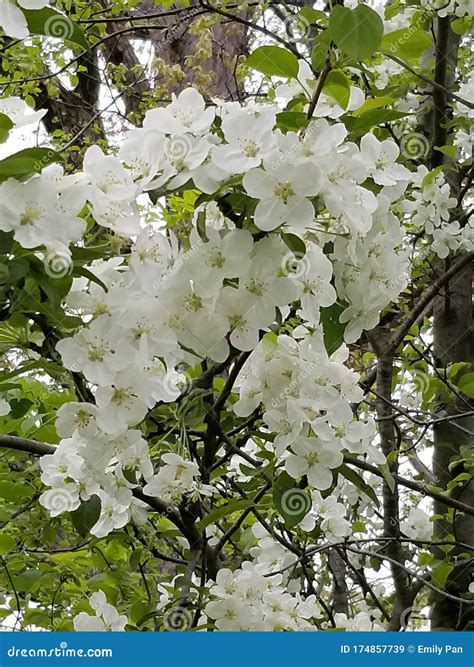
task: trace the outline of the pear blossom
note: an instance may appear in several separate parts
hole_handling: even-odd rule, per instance
[[[108,603],[104,592],[100,590],[91,595],[89,599],[89,603],[96,615],[92,615],[85,612],[81,612],[73,618],[74,628],[76,632],[101,632],[106,631],[117,632],[125,630],[125,626],[128,622],[128,618],[124,615],[120,615],[114,606]]]
[[[25,39],[29,34],[28,25],[25,17],[21,9],[36,10],[45,7],[49,4],[49,0],[19,0],[15,1],[7,0],[1,0],[0,5],[0,26],[7,36],[18,39]]]
[[[284,166],[278,166],[273,171],[270,164],[264,162],[264,169],[252,169],[245,174],[243,180],[243,185],[248,194],[252,197],[259,200],[255,212],[255,225],[265,231],[270,231],[284,224],[288,224],[291,228],[302,229],[312,225],[314,218],[314,210],[310,199],[319,193],[322,182],[320,170],[312,163],[295,165],[291,171]]]
[[[35,111],[22,99],[20,97],[12,96],[13,97],[0,98],[0,113],[7,115],[14,124],[15,128],[19,128],[29,124],[37,123],[47,114],[47,109],[42,109]],[[1,17],[2,13],[5,9],[3,1],[0,5],[0,25],[2,24]],[[50,0],[46,0],[43,4],[44,7]],[[43,0],[38,0],[39,4]],[[15,9],[14,5],[11,6]]]
[[[374,135],[369,133],[362,137],[360,146],[361,158],[368,167],[370,174],[376,183],[382,185],[393,185],[400,180],[406,180],[410,178],[410,173],[408,169],[402,165],[396,163],[399,153],[399,148],[392,140],[387,139],[380,142]]]
[[[285,461],[285,468],[289,475],[296,479],[306,475],[310,484],[320,490],[325,490],[331,486],[333,478],[331,470],[341,465],[343,461],[343,457],[342,453],[325,442],[313,437],[308,438],[302,438],[292,444],[292,452]]]

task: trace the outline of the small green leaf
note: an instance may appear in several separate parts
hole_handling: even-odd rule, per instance
[[[399,57],[412,63],[419,60],[425,51],[432,46],[432,40],[427,32],[419,28],[415,28],[412,26],[394,31],[384,35],[381,45],[381,50],[388,53]]]
[[[339,5],[335,6],[331,13],[329,24],[329,30],[332,39],[345,54],[357,60],[362,60],[368,58],[374,54],[380,46],[383,35],[383,22],[378,13],[366,5],[360,4],[353,10]]]
[[[431,579],[433,584],[439,588],[444,588],[446,582],[449,575],[453,570],[454,566],[444,562],[433,568],[431,575]]]
[[[24,592],[30,591],[42,576],[42,571],[34,569],[29,569],[14,578],[14,582],[15,590],[19,591]]]
[[[395,489],[395,480],[392,475],[389,468],[388,464],[387,463],[385,464],[379,465],[379,469],[382,474],[385,481],[391,492],[393,493]]]
[[[226,516],[235,512],[240,512],[253,506],[254,504],[252,500],[236,500],[228,503],[223,507],[211,511],[198,524],[200,530],[218,521]]]
[[[89,46],[83,31],[69,17],[49,7],[44,8],[37,10],[22,9],[28,25],[29,31],[33,34],[44,35],[48,37],[60,38],[66,41],[74,43],[88,50]]]
[[[292,251],[300,257],[304,256],[306,252],[306,246],[303,240],[298,236],[294,234],[290,233],[282,233],[282,239],[290,250]]]
[[[0,481],[0,498],[7,500],[16,500],[33,494],[33,489],[27,485],[15,482],[5,481]]]
[[[247,65],[252,68],[268,76],[275,76],[289,78],[296,78],[298,73],[298,59],[294,54],[287,50],[277,46],[262,46],[254,50],[247,59]]]
[[[11,177],[21,179],[38,172],[47,166],[52,163],[61,161],[61,156],[53,150],[46,148],[30,148],[18,152],[0,161],[0,182]]]
[[[364,104],[360,107],[352,112],[352,116],[357,117],[361,116],[366,112],[385,107],[391,104],[396,101],[395,98],[391,97],[381,96],[382,97],[370,98],[365,100]]]
[[[454,33],[459,35],[463,35],[467,33],[471,30],[472,22],[472,16],[466,16],[453,20],[450,25],[451,29]]]
[[[341,70],[331,70],[327,76],[323,88],[323,92],[333,98],[341,108],[345,110],[349,102],[350,94],[350,86],[349,81]]]
[[[276,119],[278,128],[284,131],[297,131],[307,126],[308,124],[307,114],[302,112],[292,111],[285,111],[277,114]]]
[[[377,126],[406,117],[408,114],[398,111],[390,109],[374,109],[365,113],[364,113],[358,118],[354,118],[351,116],[346,123],[347,126],[351,133],[351,138],[356,138],[368,132],[373,127]]]
[[[101,502],[99,496],[93,495],[89,500],[82,502],[78,509],[70,513],[73,525],[79,535],[84,536],[88,534],[99,518],[101,510]]]
[[[3,555],[7,553],[16,549],[16,543],[13,537],[5,534],[6,535],[0,535],[0,555]]]
[[[458,387],[461,392],[470,398],[474,398],[474,373],[467,373],[461,377],[458,383]]]
[[[14,125],[12,121],[9,116],[3,113],[0,113],[0,143],[5,142],[9,135],[9,131]]]
[[[325,308],[321,308],[320,315],[320,319],[323,329],[323,336],[326,349],[329,355],[336,351],[342,344],[344,340],[344,332],[347,325],[339,321],[340,316],[345,309],[345,305],[338,303],[336,303],[331,306]]]

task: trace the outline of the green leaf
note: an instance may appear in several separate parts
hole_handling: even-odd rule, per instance
[[[374,109],[365,113],[364,113],[358,118],[353,118],[352,116],[347,120],[346,124],[351,133],[351,138],[355,138],[368,132],[373,127],[377,126],[406,117],[408,114],[398,111],[390,109]]]
[[[461,392],[470,398],[474,398],[474,373],[467,373],[461,377],[458,383],[458,387]]]
[[[88,534],[99,518],[101,509],[101,502],[98,496],[93,495],[89,500],[82,502],[78,509],[70,513],[73,525],[79,535],[84,536]]]
[[[469,32],[471,28],[472,24],[472,17],[467,15],[466,16],[453,20],[450,25],[451,29],[454,33],[459,35],[463,35]]]
[[[5,534],[6,535],[0,535],[0,555],[3,555],[7,553],[16,549],[16,543],[13,537]]]
[[[107,286],[93,273],[88,269],[82,266],[75,264],[72,273],[72,277],[80,276],[84,277],[100,286],[105,292],[109,292]]]
[[[9,116],[3,113],[0,113],[0,143],[5,142],[9,135],[9,131],[14,125],[12,121]]]
[[[388,464],[387,463],[385,464],[379,465],[379,469],[382,474],[384,479],[388,486],[391,492],[393,493],[395,489],[395,480],[392,475],[389,468]]]
[[[352,112],[352,117],[358,117],[369,111],[382,108],[387,106],[391,104],[396,101],[395,98],[391,97],[381,96],[382,97],[371,98],[367,99],[362,106]]]
[[[376,494],[374,490],[370,485],[365,482],[361,475],[351,468],[344,463],[337,471],[342,475],[359,489],[373,501],[378,508],[379,506],[379,501]]]
[[[431,579],[433,584],[439,588],[444,588],[444,586],[450,573],[454,570],[454,566],[444,562],[433,568],[431,575]]]
[[[254,50],[247,59],[247,65],[252,68],[268,76],[275,76],[289,78],[296,78],[298,73],[298,59],[294,54],[287,50],[277,46],[262,46]]]
[[[0,498],[7,500],[16,500],[20,498],[32,495],[33,489],[27,485],[16,482],[4,481],[0,481]]]
[[[306,246],[303,240],[298,236],[294,234],[290,233],[282,233],[282,239],[290,250],[292,251],[300,257],[305,255],[306,251]]]
[[[297,131],[307,126],[308,124],[307,114],[302,112],[292,111],[284,111],[276,115],[277,126],[284,131]]]
[[[458,152],[458,148],[456,146],[452,145],[447,145],[443,146],[434,146],[434,150],[436,150],[442,153],[450,158],[454,160],[456,157]]]
[[[412,63],[419,60],[425,51],[432,46],[432,40],[427,32],[419,28],[410,25],[409,27],[400,29],[384,35],[381,45],[381,50],[399,57]]]
[[[275,481],[273,488],[273,499],[276,508],[285,521],[285,525],[290,529],[299,524],[310,510],[312,505],[311,497],[308,493],[297,487],[294,479],[285,472],[282,472]]]
[[[0,182],[10,177],[21,179],[40,171],[51,163],[58,162],[62,160],[61,156],[53,150],[46,148],[30,148],[18,152],[0,161]]]
[[[336,351],[342,344],[344,340],[344,332],[347,325],[339,321],[340,315],[344,311],[346,306],[340,303],[336,303],[331,306],[326,308],[321,308],[320,315],[320,319],[323,329],[323,336],[326,349],[329,355]]]
[[[323,92],[333,98],[341,108],[346,109],[349,102],[350,92],[350,86],[349,81],[341,70],[331,70],[327,76],[323,88]]]
[[[374,54],[380,46],[383,35],[383,22],[379,14],[366,5],[358,5],[354,10],[337,5],[332,10],[329,23],[329,30],[332,39],[345,54],[357,60],[362,60],[368,58]]]
[[[14,586],[17,591],[26,592],[31,590],[33,586],[37,583],[42,576],[42,571],[34,569],[29,569],[14,578]]]
[[[63,39],[66,41],[74,43],[88,50],[89,46],[83,31],[69,17],[49,7],[37,10],[23,10],[28,25],[29,31],[33,34],[43,35]]]
[[[230,502],[225,506],[211,511],[198,524],[200,530],[218,521],[226,516],[235,512],[239,512],[254,506],[253,500],[236,500]]]

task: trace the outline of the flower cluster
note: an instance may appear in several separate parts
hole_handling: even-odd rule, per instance
[[[88,219],[126,239],[131,252],[89,264],[87,278],[75,278],[66,300],[67,310],[82,319],[84,325],[55,345],[65,368],[84,377],[90,401],[67,403],[58,412],[56,427],[61,440],[54,453],[42,458],[42,481],[48,486],[40,501],[55,517],[95,497],[101,508],[91,534],[102,537],[132,521],[144,522],[146,509],[134,490],[140,485],[145,494],[169,502],[213,496],[216,486],[201,483],[199,465],[185,448],[173,452],[168,444],[151,455],[141,424],[160,404],[174,402],[187,393],[190,371],[202,361],[231,364],[239,352],[251,353],[238,378],[235,413],[244,419],[263,407],[263,430],[270,434],[267,450],[277,466],[297,481],[304,476],[313,489],[312,502],[319,512],[320,527],[330,540],[348,536],[352,532],[341,502],[318,494],[341,482],[333,472],[342,465],[344,454],[367,456],[377,464],[385,461],[375,445],[375,423],[355,418],[351,405],[362,400],[358,374],[347,368],[348,344],[378,323],[382,310],[404,289],[407,279],[408,256],[401,249],[404,232],[393,210],[414,177],[399,161],[399,147],[368,133],[358,144],[349,140],[347,127],[338,120],[345,112],[323,95],[317,107],[315,119],[299,132],[278,128],[278,105],[207,104],[197,91],[189,87],[165,107],[148,111],[142,127],[128,133],[117,155],[107,155],[96,145],[86,150],[83,172],[68,177],[54,164],[22,184],[12,179],[1,185],[5,201],[2,225],[24,248],[70,253],[69,245],[81,239]],[[284,617],[284,627],[296,629],[294,618],[310,618],[301,599],[283,597],[279,574],[265,581],[266,611],[256,607],[243,616],[256,627],[271,629]],[[137,201],[148,191],[153,198],[184,189],[194,192],[195,207],[180,236],[156,226],[157,206],[149,218]],[[278,543],[266,534],[266,548],[253,549],[254,566],[272,570],[285,558]],[[327,313],[336,320],[341,337],[329,355],[324,338]],[[238,199],[239,216],[229,213],[222,200],[232,195]],[[224,626],[226,613],[210,603],[208,615]],[[363,93],[353,86],[349,107],[362,105]],[[287,616],[270,611],[284,601]],[[311,531],[312,514],[300,526]],[[264,559],[272,552],[274,565]]]
[[[90,595],[89,603],[96,615],[91,615],[85,612],[81,612],[73,618],[75,632],[99,632],[108,631],[115,632],[124,631],[129,619],[124,615],[120,615],[115,607],[107,602],[105,594],[102,590]]]
[[[451,219],[457,203],[456,198],[451,196],[451,190],[443,175],[439,174],[432,178],[426,167],[420,166],[413,178],[414,186],[411,190],[411,198],[405,198],[400,203],[400,208],[402,212],[409,215],[410,222],[416,227],[424,230],[432,239],[428,249],[434,252],[442,259],[446,258],[449,253],[461,250],[470,251],[474,248],[474,224],[469,218],[461,228],[459,221]]]
[[[421,0],[421,5],[426,8],[437,12],[438,16],[443,17],[450,15],[454,15],[458,17],[469,16],[474,16],[474,6],[472,0]]]
[[[285,585],[284,575],[278,573],[266,577],[267,571],[264,565],[245,561],[239,569],[232,571],[224,567],[217,572],[216,582],[210,586],[209,592],[212,599],[206,604],[205,613],[214,623],[219,631],[291,631],[314,630],[314,626],[309,620],[318,618],[321,614],[314,595],[310,595],[304,599],[297,593],[290,593]]]
[[[320,490],[328,489],[332,483],[332,470],[342,465],[343,450],[356,454],[368,454],[377,462],[383,462],[383,457],[372,444],[375,434],[374,422],[355,421],[350,404],[362,400],[363,395],[358,383],[359,376],[343,364],[349,352],[344,345],[332,357],[328,356],[324,343],[321,328],[311,329],[301,326],[295,329],[292,336],[280,336],[268,335],[263,338],[246,363],[237,382],[240,388],[240,397],[233,407],[238,416],[246,417],[263,404],[264,408],[263,420],[269,431],[274,434],[273,446],[277,457],[284,462],[288,474],[296,479],[306,475],[311,485]]]

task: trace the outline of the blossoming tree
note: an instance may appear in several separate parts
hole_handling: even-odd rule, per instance
[[[8,627],[59,630],[402,630],[411,627],[473,630],[474,424],[474,357],[472,327],[472,133],[474,79],[469,74],[472,1],[321,4],[201,2],[170,7],[165,3],[54,3],[20,0],[0,4],[2,29],[0,128],[5,157],[0,162],[0,343],[3,355],[0,377],[0,556],[1,616]],[[237,45],[226,63],[226,87],[214,49],[221,31],[245,41],[251,55],[242,58]],[[173,64],[169,50],[181,22],[197,53]],[[47,132],[37,146],[16,151],[17,128],[29,125],[31,138],[40,121]],[[146,63],[150,39],[156,57],[168,50],[167,61]]]

